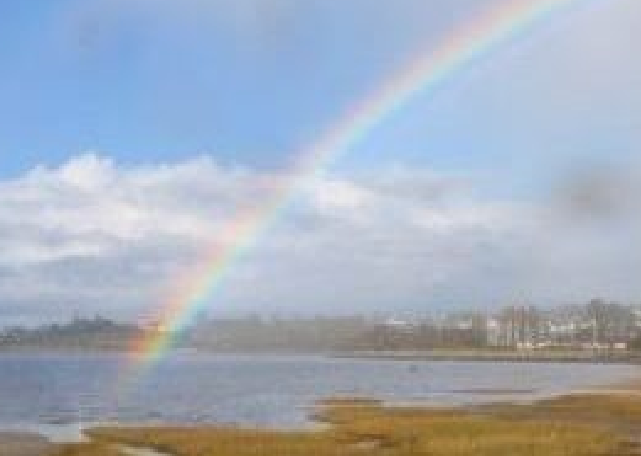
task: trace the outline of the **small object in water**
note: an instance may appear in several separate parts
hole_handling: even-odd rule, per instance
[[[417,373],[418,371],[418,366],[414,364],[413,364],[409,366],[409,372],[412,373]]]

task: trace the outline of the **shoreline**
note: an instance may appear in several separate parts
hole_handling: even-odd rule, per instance
[[[432,350],[428,351],[357,351],[331,354],[335,358],[375,360],[410,361],[451,362],[504,362],[527,363],[609,364],[641,365],[641,353],[631,352],[603,352],[581,351],[537,351],[533,350],[511,351],[476,350]]]
[[[590,408],[607,410],[608,406],[616,406],[615,412],[625,411],[624,400],[639,404],[638,423],[619,423],[619,419],[598,417],[598,429],[633,428],[635,435],[641,436],[641,372],[628,378],[607,380],[582,387],[573,387],[557,392],[548,392],[537,397],[528,397],[533,391],[529,389],[472,388],[451,391],[464,394],[488,395],[487,400],[476,404],[442,405],[417,400],[399,401],[383,401],[376,398],[358,401],[353,398],[320,399],[309,411],[309,422],[317,424],[304,429],[283,429],[212,423],[203,424],[123,423],[87,423],[80,428],[87,439],[59,439],[52,433],[40,433],[37,426],[27,428],[15,427],[15,431],[0,432],[0,454],[19,456],[143,456],[171,455],[177,452],[160,451],[143,438],[168,439],[178,433],[199,435],[205,442],[228,438],[227,434],[238,434],[240,442],[248,435],[260,435],[269,440],[283,438],[289,435],[319,438],[332,435],[352,419],[351,413],[358,417],[364,407],[379,420],[397,419],[397,414],[415,414],[418,420],[440,419],[442,415],[448,416],[453,427],[462,426],[470,420],[481,420],[491,434],[506,421],[534,420],[544,427],[559,422],[567,422],[574,426],[592,425],[592,419],[579,419]],[[576,400],[583,408],[573,417],[558,414],[554,407],[570,405]],[[392,359],[404,361],[430,360],[425,358],[426,353],[396,353]],[[337,425],[334,418],[324,420],[319,412],[328,409],[342,416]],[[361,454],[373,442],[359,441]],[[401,432],[408,425],[402,421],[394,432]],[[439,353],[438,361],[451,361]],[[245,456],[242,452],[234,453],[229,456]],[[471,361],[459,357],[452,361]],[[373,354],[369,353],[369,359],[379,359]],[[498,361],[484,357],[484,361]],[[623,456],[629,453],[614,453]],[[513,397],[514,393],[523,397]]]
[[[408,361],[452,362],[499,362],[532,363],[604,364],[641,365],[641,352],[625,351],[555,350],[530,350],[444,349],[405,351],[320,351],[316,352],[272,351],[265,352],[247,351],[220,351],[186,348],[176,348],[171,353],[178,354],[224,356],[236,356],[261,357],[277,356],[288,357],[313,356],[337,359]],[[55,347],[22,347],[4,348],[0,347],[0,356],[7,355],[110,355],[127,357],[136,353],[129,350],[110,349]]]
[[[419,449],[430,448],[425,454],[466,456],[479,455],[505,456],[509,455],[536,456],[546,454],[569,456],[629,456],[641,454],[641,391],[635,383],[639,398],[634,400],[634,408],[630,409],[616,389],[595,390],[589,393],[578,391],[525,404],[510,402],[500,402],[471,407],[390,406],[379,400],[366,398],[330,398],[318,401],[315,412],[311,417],[320,425],[317,429],[308,431],[286,432],[269,429],[255,429],[219,426],[151,427],[118,427],[89,429],[87,433],[92,441],[81,446],[66,446],[62,456],[117,455],[145,456],[198,455],[224,447],[220,454],[244,456],[250,454],[271,455],[285,454],[290,455],[315,454],[319,456],[342,454],[394,455],[423,454]],[[102,453],[112,448],[122,453]],[[612,412],[627,411],[621,418]],[[254,450],[257,440],[261,446],[261,451]]]
[[[583,428],[587,426],[595,428],[590,432],[602,432],[620,438],[620,444],[632,450],[615,454],[623,456],[641,454],[641,446],[631,436],[641,435],[641,375],[637,378],[621,382],[597,385],[591,388],[574,389],[564,393],[547,395],[533,400],[490,401],[477,405],[443,406],[407,403],[396,404],[372,398],[331,397],[317,401],[309,416],[310,421],[318,425],[311,429],[286,431],[269,428],[255,428],[222,424],[191,425],[133,424],[112,424],[108,426],[92,426],[82,430],[83,440],[71,442],[54,442],[41,435],[27,432],[0,432],[0,454],[11,454],[15,456],[104,456],[170,456],[178,452],[168,450],[172,445],[157,443],[165,438],[169,441],[177,435],[192,435],[205,440],[204,433],[209,433],[211,440],[226,439],[226,434],[237,435],[241,446],[244,436],[259,435],[269,439],[285,438],[288,434],[318,438],[328,433],[332,435],[364,413],[369,414],[378,419],[387,420],[413,415],[418,420],[436,421],[443,419],[452,426],[461,426],[469,421],[487,424],[490,433],[507,421],[513,424],[520,423],[527,428],[533,423],[544,428],[549,425],[554,429],[565,426]],[[368,431],[349,445],[351,449],[356,449],[363,454],[365,450],[375,451],[386,446],[386,438],[372,437],[372,432]],[[638,406],[638,416],[628,421],[608,416],[607,406],[625,407],[628,400]],[[606,418],[593,419],[590,410],[601,410],[592,404],[605,404]],[[408,424],[402,420],[395,432],[406,433]],[[562,406],[576,407],[577,413],[564,413]],[[10,452],[3,452],[3,448],[11,448]],[[239,450],[238,455],[246,454]]]

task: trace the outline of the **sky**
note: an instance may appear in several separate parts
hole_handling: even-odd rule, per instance
[[[433,51],[455,30],[496,5],[526,0],[354,0],[346,3],[309,0],[34,0],[0,5],[0,323],[42,321],[98,312],[123,319],[154,311],[189,273],[208,245],[228,242],[218,236],[241,208],[264,197],[266,183],[281,178],[298,156],[351,107],[373,92],[410,61]],[[496,49],[481,62],[453,74],[436,93],[420,93],[368,134],[322,176],[311,181],[235,266],[221,289],[210,297],[210,311],[319,313],[493,308],[518,301],[544,305],[599,297],[640,302],[641,286],[634,273],[641,265],[639,212],[641,121],[641,63],[637,57],[641,35],[641,4],[635,0],[585,0]]]

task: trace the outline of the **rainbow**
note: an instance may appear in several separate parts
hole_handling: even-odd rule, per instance
[[[257,241],[273,220],[279,216],[303,186],[326,171],[328,167],[371,132],[385,119],[395,113],[416,95],[433,92],[467,67],[485,59],[503,45],[508,44],[556,14],[569,11],[583,0],[511,0],[479,17],[473,22],[455,31],[443,41],[442,45],[413,61],[394,75],[380,89],[352,107],[313,145],[298,154],[291,172],[272,183],[266,199],[254,206],[242,208],[233,220],[216,233],[216,242],[204,253],[202,261],[190,272],[160,308],[156,318],[165,329],[138,341],[132,349],[138,364],[153,365],[172,345],[197,314],[210,304],[211,299],[222,286],[231,269]]]

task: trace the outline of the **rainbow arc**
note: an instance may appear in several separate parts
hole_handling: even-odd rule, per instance
[[[376,91],[354,105],[340,118],[311,146],[299,152],[291,172],[274,184],[268,196],[260,204],[240,209],[234,218],[215,235],[216,240],[206,251],[201,262],[188,273],[166,301],[160,306],[156,318],[166,330],[145,339],[137,341],[132,351],[139,360],[136,364],[154,365],[172,345],[176,339],[197,314],[210,305],[236,263],[257,243],[275,218],[280,217],[302,186],[325,171],[384,121],[394,115],[418,94],[428,95],[469,66],[486,59],[503,46],[535,29],[540,22],[550,20],[556,15],[568,11],[589,0],[513,0],[485,13],[474,21],[456,30],[442,41],[441,45],[414,60],[395,74]],[[218,239],[226,240],[222,245]]]

